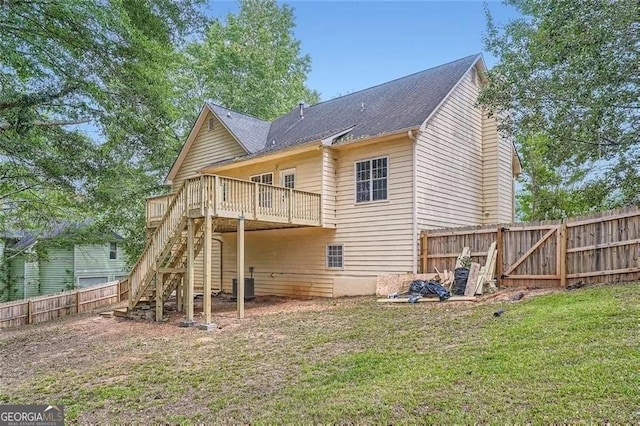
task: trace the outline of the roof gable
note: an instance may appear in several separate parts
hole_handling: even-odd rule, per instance
[[[165,184],[171,184],[178,173],[201,129],[203,125],[207,125],[206,120],[210,112],[221,123],[246,154],[250,154],[257,151],[263,147],[266,136],[269,126],[269,122],[244,114],[227,109],[214,104],[204,104],[196,120],[189,133],[187,140],[182,147],[178,156],[174,162],[165,180]]]

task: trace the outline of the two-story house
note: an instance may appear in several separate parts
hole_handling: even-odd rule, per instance
[[[417,272],[420,230],[513,221],[514,206],[514,172],[519,166],[512,141],[497,135],[495,118],[489,117],[475,104],[486,68],[481,55],[474,55],[386,83],[311,106],[297,105],[291,112],[270,122],[211,104],[205,104],[165,182],[173,189],[169,195],[147,199],[147,220],[150,238],[146,249],[130,275],[131,308],[144,296],[154,298],[160,291],[165,298],[177,288],[179,299],[189,302],[195,293],[219,289],[228,293],[241,264],[245,275],[254,277],[256,295],[338,296],[375,293],[377,275]]]

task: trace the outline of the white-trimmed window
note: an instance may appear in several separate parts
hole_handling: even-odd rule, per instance
[[[295,187],[295,169],[287,169],[282,171],[281,172],[281,186],[288,188],[294,189]]]
[[[326,246],[326,263],[328,268],[337,269],[342,269],[344,266],[344,246],[341,244],[331,244]]]
[[[363,202],[388,200],[388,157],[381,157],[373,159],[355,162],[355,181],[356,203]]]
[[[250,179],[253,182],[264,184],[259,186],[258,192],[259,202],[260,207],[272,208],[272,189],[263,185],[273,185],[273,173],[269,172],[263,174],[251,176]]]
[[[113,242],[111,242],[109,247],[109,259],[112,260],[117,260],[117,243]]]

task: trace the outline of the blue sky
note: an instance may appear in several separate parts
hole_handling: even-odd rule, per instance
[[[489,68],[496,63],[496,59],[483,51],[482,36],[486,29],[484,2],[480,0],[454,1],[301,1],[286,1],[294,10],[296,26],[294,32],[297,39],[301,41],[302,53],[311,55],[312,63],[307,83],[309,87],[320,92],[322,101],[388,81],[475,53],[482,53]],[[206,13],[213,17],[223,18],[228,12],[237,13],[237,2],[210,0]],[[488,1],[488,6],[497,22],[505,22],[518,16],[514,9],[496,1]]]

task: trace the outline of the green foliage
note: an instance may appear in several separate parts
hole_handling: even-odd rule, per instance
[[[640,203],[640,127],[640,83],[638,71],[640,38],[637,2],[632,0],[609,2],[596,0],[574,1],[540,0],[507,0],[524,16],[500,27],[487,11],[488,31],[485,39],[486,49],[499,58],[500,62],[488,73],[489,83],[480,96],[480,103],[501,118],[501,129],[514,134],[525,159],[525,195],[520,198],[523,218],[553,218],[623,205]]]
[[[294,21],[293,10],[285,4],[280,6],[275,0],[241,0],[239,15],[228,14],[224,22],[216,20],[209,25],[203,41],[188,46],[186,52],[190,68],[191,83],[197,84],[192,91],[201,95],[195,99],[210,99],[226,107],[265,119],[273,119],[290,111],[301,101],[316,103],[319,99],[319,95],[305,86],[306,74],[310,71],[310,55],[301,55],[300,44],[293,36]]]
[[[171,163],[181,141],[171,127],[179,113],[171,101],[179,94],[167,78],[178,55],[176,47],[182,45],[191,28],[203,21],[196,8],[202,0],[153,0],[149,1],[121,0],[110,2],[108,7],[98,0],[70,0],[62,2],[34,1],[11,1],[0,6],[0,49],[2,56],[0,73],[0,229],[44,230],[63,219],[81,220],[89,216],[126,233],[127,225],[111,221],[117,210],[126,211],[123,217],[141,215],[139,203],[119,203],[124,198],[138,199],[157,190],[159,178]]]

